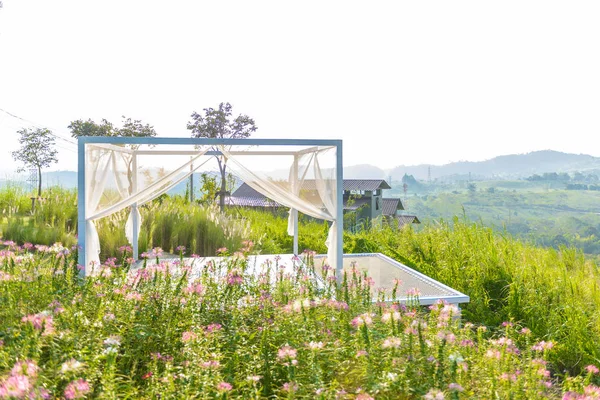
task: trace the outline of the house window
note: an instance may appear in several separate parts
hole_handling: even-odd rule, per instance
[[[375,208],[377,211],[380,210],[380,197],[376,197]]]

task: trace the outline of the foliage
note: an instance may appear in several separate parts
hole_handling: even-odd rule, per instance
[[[48,189],[44,198],[39,200],[35,210],[31,213],[31,202],[27,203],[28,195],[23,191],[19,191],[20,197],[10,199],[18,204],[22,204],[20,212],[7,215],[7,224],[2,230],[3,236],[19,243],[30,242],[49,245],[58,242],[70,247],[76,243],[77,221],[77,200],[75,191],[54,187]],[[10,190],[4,190],[0,193],[10,193]],[[5,196],[0,195],[0,199]]]
[[[573,249],[562,247],[559,251],[540,248],[522,242],[508,235],[497,236],[490,228],[456,218],[452,224],[443,221],[435,224],[426,224],[417,231],[408,226],[400,230],[384,225],[354,233],[344,232],[344,253],[381,252],[445,284],[470,296],[471,302],[464,306],[464,314],[469,321],[494,327],[503,321],[514,320],[530,327],[535,337],[540,340],[551,339],[558,343],[553,361],[562,370],[567,369],[575,373],[584,365],[600,358],[600,292],[598,288],[600,273],[595,264]],[[286,220],[265,213],[245,212],[252,230],[249,236],[260,250],[264,245],[268,253],[288,252],[292,245],[285,240]],[[301,230],[304,224],[300,224],[300,244],[317,245],[318,253],[325,253],[324,242],[327,232],[312,225],[308,232]],[[286,247],[272,246],[270,238]]]
[[[110,122],[103,118],[99,124],[90,119],[86,121],[82,120],[76,120],[71,122],[68,127],[71,131],[72,137],[76,138],[82,136],[98,136],[121,137],[152,137],[156,136],[156,132],[152,126],[148,124],[144,124],[139,120],[133,120],[124,116],[123,115],[122,127],[120,128],[116,127]]]
[[[41,197],[42,179],[41,169],[49,167],[53,163],[58,161],[56,156],[58,152],[55,148],[55,139],[51,131],[45,128],[30,129],[24,128],[16,132],[20,135],[19,140],[20,148],[12,153],[12,156],[15,161],[21,162],[24,166],[18,171],[23,171],[25,167],[35,168],[38,172],[38,197]]]
[[[171,263],[149,264],[131,273],[125,252],[122,264],[113,259],[99,268],[96,275],[80,281],[74,254],[60,246],[18,249],[8,242],[0,261],[0,362],[0,398],[222,398],[417,399],[507,398],[522,399],[561,398],[576,398],[576,392],[597,393],[597,367],[591,364],[583,375],[560,380],[546,360],[554,351],[552,341],[535,342],[526,328],[509,322],[491,332],[484,327],[458,323],[458,308],[440,302],[425,312],[418,305],[418,294],[412,290],[407,305],[371,301],[373,294],[369,278],[351,270],[338,285],[334,277],[318,285],[313,264],[298,264],[286,274],[277,267],[276,260],[266,263],[260,276],[250,273],[244,253],[202,267]],[[380,299],[390,299],[389,294],[380,294]]]
[[[589,255],[600,255],[600,236],[597,232],[600,228],[600,193],[596,191],[579,191],[548,188],[538,182],[517,181],[513,182],[503,181],[478,182],[479,187],[483,189],[472,193],[466,193],[464,189],[453,192],[445,192],[449,187],[444,188],[444,191],[424,196],[409,196],[410,213],[418,215],[423,222],[435,222],[441,219],[452,221],[453,216],[465,214],[470,220],[479,221],[501,233],[508,233],[532,243],[557,249],[562,245],[574,246]],[[493,193],[487,189],[494,187]]]
[[[515,239],[509,234],[499,235],[491,229],[464,219],[448,222],[424,223],[417,232],[410,227],[398,230],[385,225],[354,233],[344,232],[344,249],[346,253],[381,252],[446,284],[469,295],[472,301],[463,308],[467,320],[493,327],[506,320],[513,320],[528,326],[537,340],[553,340],[558,344],[551,358],[558,371],[566,369],[577,374],[582,366],[600,359],[600,300],[597,287],[600,277],[596,265],[575,250],[563,246],[556,250],[542,249]],[[271,213],[242,209],[232,209],[223,215],[213,210],[189,204],[185,199],[165,196],[142,208],[142,227],[139,245],[144,250],[159,246],[174,253],[179,243],[187,246],[186,254],[212,255],[219,247],[238,248],[244,238],[254,241],[256,251],[265,254],[292,253],[292,237],[287,235],[287,210]],[[3,237],[22,244],[28,241],[49,244],[56,239],[68,246],[75,243],[76,206],[75,191],[54,190],[38,210],[40,214],[5,216],[9,222],[3,229]],[[127,213],[123,212],[97,221],[103,252],[101,259],[120,255],[118,248],[127,244],[123,229]],[[324,254],[328,227],[326,223],[301,216],[299,230],[300,249],[310,248]],[[581,230],[582,234],[594,236],[599,232]]]
[[[257,128],[254,120],[248,116],[240,114],[236,119],[232,119],[232,105],[229,103],[220,103],[218,109],[208,108],[204,108],[204,116],[194,111],[191,116],[192,120],[187,125],[187,129],[191,131],[192,137],[201,138],[231,138],[233,139],[249,137]],[[225,197],[227,194],[227,161],[222,154],[216,156],[221,176],[221,188],[219,192],[219,203],[221,211],[224,211],[225,205]]]
[[[207,205],[213,204],[216,198],[218,193],[217,178],[213,175],[205,173],[202,173],[200,179],[200,185],[201,183],[200,191],[201,195],[198,201],[200,204]]]

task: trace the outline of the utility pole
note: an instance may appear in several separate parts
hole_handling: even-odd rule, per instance
[[[190,173],[191,171],[190,178],[190,203],[193,203],[194,199],[194,184],[193,177],[194,179],[193,168],[193,162],[190,166]],[[191,155],[190,158],[191,159],[192,159]]]

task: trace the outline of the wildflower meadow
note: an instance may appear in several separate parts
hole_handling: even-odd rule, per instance
[[[194,257],[183,259],[185,248],[179,247],[180,259],[159,260],[160,248],[146,252],[144,265],[134,266],[127,247],[121,248],[121,255],[97,266],[92,277],[82,278],[76,261],[77,249],[56,244],[52,246],[17,245],[7,240],[0,258],[0,399],[81,399],[85,398],[204,399],[300,398],[315,399],[600,399],[597,365],[589,364],[578,376],[569,376],[548,361],[558,344],[534,338],[529,329],[509,320],[492,329],[466,322],[456,306],[440,302],[429,307],[419,307],[419,291],[411,289],[407,302],[395,303],[392,292],[377,291],[371,280],[354,269],[337,278],[327,266],[315,265],[309,252],[297,259],[292,270],[281,269],[276,257],[262,265],[260,274],[249,273],[248,255],[253,245],[247,241],[239,251],[221,250],[219,261],[196,265]]]

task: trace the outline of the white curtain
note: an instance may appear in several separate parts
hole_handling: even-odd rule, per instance
[[[247,168],[239,161],[238,156],[233,156],[224,148],[220,148],[221,152],[225,155],[232,170],[249,186],[260,193],[282,205],[290,208],[290,217],[288,221],[288,234],[293,235],[294,231],[293,212],[300,212],[312,217],[332,222],[326,243],[328,250],[328,261],[331,266],[337,266],[337,246],[336,235],[337,231],[336,216],[337,193],[335,184],[331,185],[331,179],[327,179],[318,161],[320,157],[332,148],[317,148],[312,152],[303,154],[299,159],[298,176],[291,172],[289,182],[277,181],[263,177]],[[313,170],[319,200],[318,204],[302,196],[300,192],[311,165]]]
[[[314,162],[314,166],[315,182],[318,193],[323,202],[326,209],[332,216],[336,216],[337,204],[337,184],[342,184],[342,182],[337,183],[337,180],[328,179],[323,176],[323,170],[320,166],[319,160],[322,154],[316,152]],[[328,232],[326,243],[328,249],[327,257],[330,265],[337,269],[337,231],[338,227],[335,217]]]
[[[137,175],[138,171],[131,171],[132,152],[126,149],[121,150],[98,146],[88,145],[86,161],[86,223],[85,232],[86,238],[85,261],[86,275],[91,273],[90,267],[95,264],[99,264],[100,243],[94,220],[110,215],[135,204],[141,205],[156,198],[184,180],[209,160],[207,159],[191,168],[195,161],[204,155],[208,149],[198,150],[198,154],[189,161],[173,171],[159,178],[141,190],[134,191],[132,185],[132,173]],[[133,242],[133,219],[130,212],[126,225],[126,235],[129,241]]]

